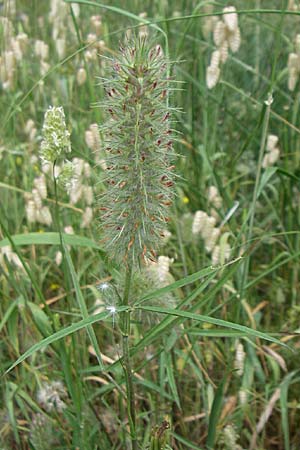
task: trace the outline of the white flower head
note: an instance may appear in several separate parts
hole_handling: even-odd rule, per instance
[[[55,381],[48,383],[44,383],[40,389],[37,394],[37,400],[39,404],[49,412],[53,411],[62,412],[67,406],[63,399],[67,398],[67,394],[64,385],[59,381]]]
[[[45,114],[43,128],[43,139],[41,144],[40,155],[42,160],[49,162],[54,163],[58,157],[65,153],[71,152],[70,134],[66,126],[65,117],[64,111],[62,107],[54,107],[50,106]]]
[[[98,290],[102,291],[106,291],[106,290],[110,289],[110,284],[106,282],[101,283],[99,286],[98,284],[98,288],[97,286]]]

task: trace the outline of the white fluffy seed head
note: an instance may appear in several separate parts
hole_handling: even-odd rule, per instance
[[[34,181],[34,185],[37,190],[38,190],[39,194],[42,199],[46,199],[47,197],[47,190],[46,179],[44,174],[41,174],[41,176],[35,178]]]
[[[9,263],[13,264],[15,266],[19,269],[24,269],[23,266],[23,265],[19,257],[16,253],[12,251],[12,249],[10,245],[6,246],[5,246],[0,249],[0,264],[2,259],[3,262],[3,256],[5,256]]]
[[[223,9],[223,16],[223,20],[227,28],[232,32],[236,30],[238,26],[238,16],[236,12],[236,8],[232,6],[228,6]]]
[[[101,16],[99,15],[92,15],[90,19],[91,26],[95,31],[96,34],[99,35],[101,31],[102,25]]]
[[[296,53],[290,53],[288,57],[288,70],[294,69],[298,71],[300,71],[300,59],[298,54]]]
[[[236,374],[241,377],[243,375],[244,369],[244,361],[246,356],[243,345],[242,343],[238,342],[236,346],[236,352],[235,357],[234,366],[236,370]]]
[[[46,161],[42,161],[41,164],[42,171],[45,175],[46,174],[51,172],[51,165],[50,163]]]
[[[34,223],[36,220],[36,206],[34,200],[29,200],[26,204],[26,208],[25,206],[27,221],[30,223]]]
[[[239,437],[233,425],[229,424],[225,426],[223,433],[224,437],[224,441],[226,445],[226,447],[224,448],[235,450],[240,450],[241,448],[237,443],[237,441]]]
[[[204,22],[203,25],[203,33],[206,38],[208,38],[209,34],[213,31],[216,21],[218,20],[216,16],[207,16],[202,18]],[[209,5],[205,4],[204,7],[203,11],[208,14],[213,12],[213,5]]]
[[[267,138],[267,142],[266,147],[267,151],[271,151],[275,148],[277,144],[279,139],[278,136],[270,134]]]
[[[220,260],[220,246],[218,245],[216,245],[213,250],[212,255],[212,264],[213,266],[217,266],[219,264]]]
[[[55,411],[62,412],[67,406],[63,400],[67,395],[66,391],[63,385],[60,381],[53,381],[49,383],[44,383],[40,390],[38,391],[37,396],[37,400],[40,405],[48,412]]]
[[[221,45],[219,48],[220,54],[220,59],[223,64],[225,63],[228,58],[228,40],[225,40]]]
[[[57,38],[55,41],[55,45],[57,53],[60,59],[63,59],[65,57],[66,45],[66,40],[63,38]]]
[[[55,262],[57,266],[61,266],[60,265],[62,261],[62,258],[63,256],[61,251],[57,251],[55,257]]]
[[[87,76],[87,74],[85,68],[81,67],[82,68],[79,68],[76,75],[76,79],[77,83],[80,87],[82,85],[86,82]]]
[[[64,231],[66,234],[73,235],[75,234],[74,231],[73,227],[70,225],[68,227],[67,225],[64,229]]]
[[[192,232],[193,234],[197,234],[201,232],[205,224],[208,217],[207,213],[203,211],[197,211],[194,216],[194,218],[192,226]]]
[[[299,9],[300,8],[296,5],[295,0],[289,0],[288,5],[288,10],[293,11],[298,11]]]
[[[246,390],[242,388],[241,388],[239,392],[239,400],[241,405],[243,405],[247,404],[248,398],[248,394]]]
[[[12,263],[19,269],[24,269],[23,265],[18,255],[14,252],[12,254]]]
[[[167,243],[170,238],[171,238],[172,234],[169,230],[165,229],[162,232],[162,242],[163,244]]]
[[[43,60],[44,60],[48,59],[49,51],[49,47],[44,41],[40,40],[36,40],[34,45],[35,55]]]
[[[280,151],[278,147],[276,147],[278,143],[278,137],[275,135],[268,135],[266,148],[266,152],[263,159],[262,166],[264,168],[272,166],[276,163],[280,156]]]
[[[208,66],[206,72],[206,82],[208,89],[210,89],[214,88],[217,84],[219,80],[220,74],[220,69],[221,68],[217,67]]]
[[[74,172],[75,177],[80,177],[82,173],[84,165],[84,160],[80,158],[74,158],[72,162],[73,162]]]
[[[174,261],[173,258],[170,258],[166,256],[160,256],[158,257],[157,266],[157,274],[159,281],[163,283],[166,280],[169,273],[169,269],[170,265]]]
[[[70,201],[70,203],[74,205],[75,204],[81,199],[83,192],[83,190],[81,182],[79,179],[74,179],[69,191]]]
[[[294,91],[297,83],[298,81],[298,71],[296,69],[292,68],[293,69],[289,69],[288,85],[288,89],[291,91]]]
[[[216,266],[220,264],[224,264],[230,257],[231,252],[231,248],[229,244],[226,242],[221,245],[217,245],[213,248],[212,255],[212,266]]]
[[[83,169],[83,173],[85,178],[90,178],[91,174],[91,168],[89,163],[88,162],[84,162]]]
[[[205,239],[205,247],[206,251],[210,253],[213,250],[220,235],[220,229],[218,228],[214,228],[211,230],[211,234]]]
[[[100,151],[101,147],[101,143],[98,125],[95,123],[90,125],[89,129],[85,132],[85,140],[88,147],[94,151]]]
[[[47,206],[43,206],[40,210],[37,210],[37,221],[45,225],[50,226],[52,223],[52,217],[49,209]]]
[[[233,53],[235,53],[239,50],[241,42],[241,38],[240,29],[238,28],[233,32],[228,34],[228,43],[230,48]]]
[[[300,54],[300,34],[297,34],[295,40],[295,49],[298,55]]]
[[[214,228],[216,224],[216,220],[214,217],[208,216],[203,225],[201,232],[202,238],[205,240],[209,239],[211,236]]]
[[[90,206],[93,202],[93,190],[91,186],[84,185],[83,188],[83,192],[84,198],[88,206]]]
[[[10,262],[12,257],[13,252],[11,246],[9,245],[2,247],[0,250],[3,256],[4,254],[9,262]]]
[[[210,67],[214,68],[218,68],[220,63],[220,54],[219,50],[215,50],[212,54],[210,63]]]
[[[218,190],[216,186],[211,185],[208,189],[208,199],[210,203],[214,206],[219,209],[222,205],[222,199],[219,194]]]
[[[89,207],[86,207],[83,214],[82,219],[80,226],[82,228],[86,228],[91,224],[93,217],[93,212],[92,208],[88,206]]]
[[[27,34],[25,33],[19,33],[16,37],[16,38],[20,44],[22,52],[24,52],[26,49],[29,43],[29,39]]]
[[[213,35],[214,42],[217,47],[221,46],[224,41],[225,41],[226,37],[226,27],[225,23],[221,20],[218,20],[215,24]]]
[[[15,55],[13,51],[9,50],[4,52],[4,65],[7,72],[10,72],[14,70],[15,69],[16,61]]]
[[[264,168],[273,166],[278,160],[280,155],[280,151],[279,148],[276,148],[271,151],[272,152],[267,152],[264,157],[262,164],[263,169]]]
[[[32,191],[33,200],[35,204],[37,210],[42,208],[42,200],[40,195],[37,189],[34,188]]]
[[[21,61],[23,57],[23,54],[20,43],[17,39],[12,39],[11,42],[11,47],[15,57],[17,61]]]
[[[231,248],[229,244],[227,242],[222,249],[221,249],[223,253],[224,262],[228,260],[230,257],[231,252]]]
[[[218,188],[217,190],[216,186],[209,186],[208,191],[208,200],[211,202],[213,202],[216,197],[217,197],[219,193],[218,192]]]
[[[24,129],[24,132],[29,136],[32,130],[33,129],[35,128],[35,124],[33,120],[32,119],[28,119],[26,122]]]
[[[94,140],[92,131],[90,130],[86,130],[85,133],[85,141],[87,146],[92,149],[94,144]]]

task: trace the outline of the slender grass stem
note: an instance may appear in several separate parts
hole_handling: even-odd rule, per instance
[[[270,93],[268,99],[266,102],[266,108],[263,125],[259,152],[257,170],[255,182],[252,202],[251,207],[249,214],[249,225],[246,240],[248,242],[252,239],[256,205],[258,194],[259,185],[261,177],[262,165],[263,157],[265,149],[268,130],[272,103],[273,99]],[[242,279],[240,292],[243,299],[245,283],[246,284],[249,271],[250,260],[250,256],[246,258],[243,266]]]
[[[121,320],[122,341],[123,355],[123,366],[126,384],[127,398],[127,406],[128,420],[130,429],[132,448],[132,450],[137,450],[138,448],[137,444],[136,427],[135,400],[135,394],[132,374],[132,370],[130,354],[129,339],[131,320],[131,311],[129,310],[122,313]],[[129,297],[132,273],[132,266],[130,265],[127,269],[126,273],[125,282],[125,286],[122,306],[129,306]]]

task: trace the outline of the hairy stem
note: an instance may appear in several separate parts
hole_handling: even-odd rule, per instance
[[[123,366],[125,377],[126,382],[127,402],[127,408],[128,418],[130,429],[131,438],[132,446],[132,450],[137,450],[136,424],[135,405],[135,395],[132,374],[129,346],[129,339],[131,319],[131,310],[122,313],[121,322],[122,339],[123,355]],[[131,264],[127,269],[126,273],[124,294],[123,299],[123,306],[128,306],[129,302],[129,296],[131,280],[132,270]]]

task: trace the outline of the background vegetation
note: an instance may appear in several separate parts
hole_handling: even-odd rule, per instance
[[[297,53],[296,35],[300,32],[298,2],[257,0],[233,1],[158,0],[86,1],[81,2],[6,0],[0,4],[1,103],[0,168],[0,363],[2,375],[26,351],[21,363],[1,377],[0,426],[0,447],[4,449],[130,449],[118,321],[120,313],[112,314],[107,306],[119,307],[111,290],[120,283],[120,269],[102,252],[98,197],[103,192],[104,150],[94,124],[103,124],[103,110],[96,105],[105,97],[101,78],[128,30],[154,35],[172,62],[171,77],[179,82],[170,99],[178,129],[176,172],[176,196],[166,238],[158,256],[167,256],[160,267],[155,266],[151,279],[134,274],[131,302],[146,308],[135,313],[130,339],[136,400],[137,430],[140,448],[156,448],[154,442],[165,441],[162,448],[182,449],[298,449],[300,440],[299,421],[299,336],[300,176],[299,71],[288,69],[289,53]],[[40,163],[39,152],[44,114],[50,105],[63,106],[72,141],[71,160],[76,158],[77,182],[71,193],[59,187],[57,208],[52,174]],[[238,19],[242,42],[236,53],[230,51],[215,88],[207,89],[206,71],[214,48],[212,12],[221,16],[225,6],[234,6],[240,11]],[[212,262],[212,254],[199,234],[192,234],[193,215],[200,210],[216,216],[220,234],[221,259]],[[278,136],[279,158],[271,164],[264,162],[268,135]],[[63,231],[65,257],[63,261],[59,230]],[[296,77],[294,90],[287,88],[291,75]],[[218,202],[209,193],[210,186],[217,188]],[[109,295],[103,293],[103,283],[109,283]],[[148,19],[154,26],[144,26]]]

